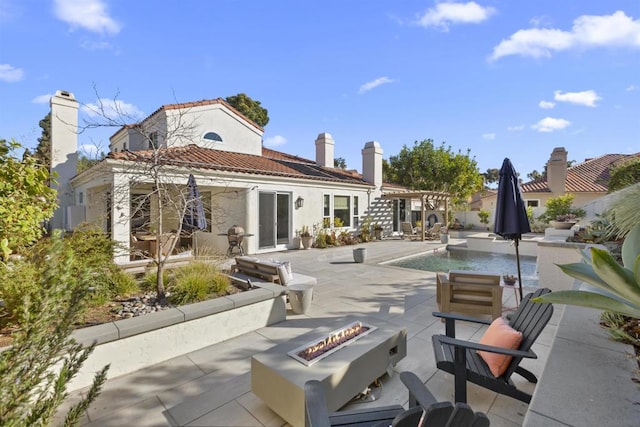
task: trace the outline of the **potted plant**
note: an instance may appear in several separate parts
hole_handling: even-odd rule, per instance
[[[301,231],[300,236],[302,244],[304,249],[308,249],[312,246],[313,238],[308,225],[303,225]]]
[[[511,274],[506,274],[504,275],[503,276],[503,280],[506,286],[514,286],[517,281],[518,280],[516,276]]]
[[[577,215],[570,213],[566,214],[562,214],[555,217],[555,221],[550,221],[549,223],[553,228],[558,229],[570,229],[577,223],[579,219]]]
[[[546,208],[546,212],[537,219],[549,223],[553,228],[560,229],[569,229],[578,222],[579,218],[583,217],[585,213],[583,209],[573,208],[572,203],[575,197],[573,194],[570,193],[560,196],[549,198],[545,204]]]
[[[449,237],[448,230],[446,227],[442,227],[440,230],[440,237],[441,243],[446,244],[449,242]]]
[[[374,225],[374,231],[375,239],[377,240],[381,240],[382,238],[382,233],[384,229],[383,228],[380,224],[376,223]]]

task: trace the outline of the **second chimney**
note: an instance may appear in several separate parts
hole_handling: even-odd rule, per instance
[[[316,149],[316,162],[319,166],[330,167],[334,167],[334,147],[335,143],[332,137],[329,133],[320,133],[315,141]]]
[[[549,161],[547,163],[547,184],[554,196],[562,195],[565,193],[567,172],[567,156],[568,154],[564,147],[556,147],[551,154]]]

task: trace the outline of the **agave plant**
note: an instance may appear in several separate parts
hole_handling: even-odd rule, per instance
[[[565,274],[603,290],[606,294],[580,290],[570,290],[553,292],[534,299],[535,302],[547,302],[589,307],[613,312],[633,317],[640,318],[640,224],[636,224],[631,230],[626,237],[622,247],[622,255],[623,265],[618,264],[607,250],[592,247],[583,251],[583,262],[562,265],[558,265]]]

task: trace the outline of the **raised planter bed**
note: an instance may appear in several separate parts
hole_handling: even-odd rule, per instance
[[[98,343],[93,352],[83,365],[81,370],[70,384],[68,390],[72,391],[90,385],[96,372],[107,364],[111,364],[108,374],[109,378],[123,375],[252,331],[285,320],[286,316],[285,291],[284,286],[267,283],[261,283],[254,289],[228,296],[136,317],[85,328],[74,331],[73,336],[82,344],[89,345],[93,342]]]

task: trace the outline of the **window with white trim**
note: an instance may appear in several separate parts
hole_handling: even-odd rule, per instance
[[[351,224],[351,200],[350,196],[340,196],[336,195],[334,198],[334,206],[333,210],[334,224],[336,217],[340,219],[343,227],[349,227]]]
[[[359,200],[358,196],[353,196],[353,227],[356,228],[359,226]]]
[[[539,200],[526,200],[526,205],[527,207],[531,207],[535,208],[540,206]]]
[[[210,132],[206,132],[203,136],[203,140],[207,142],[222,143],[223,141],[222,137],[217,133],[216,132],[208,131]]]

